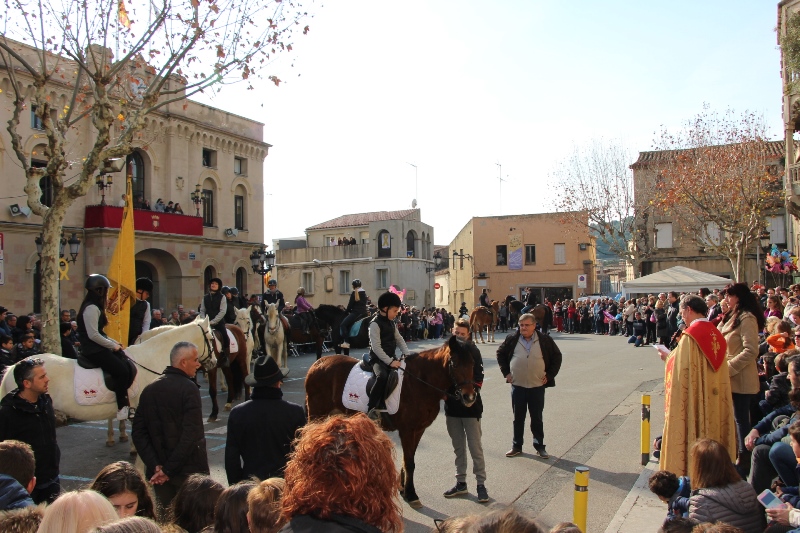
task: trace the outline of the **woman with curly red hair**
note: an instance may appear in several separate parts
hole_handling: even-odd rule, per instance
[[[285,489],[282,502],[283,514],[289,521],[281,533],[296,533],[310,531],[343,532],[362,531],[368,533],[403,531],[400,503],[398,499],[398,478],[393,465],[394,446],[389,438],[370,420],[362,413],[350,417],[336,416],[306,425],[295,443],[295,449],[285,469]]]

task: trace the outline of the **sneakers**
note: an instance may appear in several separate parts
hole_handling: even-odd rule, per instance
[[[128,417],[129,420],[133,420],[135,416],[136,410],[136,408],[130,407],[128,408],[129,412]]]
[[[509,451],[506,452],[505,456],[508,457],[513,457],[517,456],[521,454],[521,449],[515,448],[512,447]]]
[[[340,346],[343,349],[349,349],[350,347],[350,346],[349,342],[345,341],[341,343]]]
[[[489,498],[488,493],[484,485],[477,485],[477,501],[481,503],[485,503],[489,501]]]
[[[443,493],[444,497],[449,498],[468,493],[466,482],[457,482],[455,486],[448,490]]]
[[[128,420],[129,416],[129,407],[126,406],[120,409],[119,409],[116,415],[116,420],[119,421]]]
[[[536,451],[540,458],[547,459],[550,457],[546,450],[545,446],[541,445],[543,446],[539,446],[535,447]]]

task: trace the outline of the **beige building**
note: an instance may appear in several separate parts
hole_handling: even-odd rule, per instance
[[[263,124],[185,99],[171,104],[150,115],[128,161],[132,169],[134,194],[155,205],[157,199],[179,203],[184,215],[135,209],[136,276],[147,276],[154,280],[153,306],[171,309],[182,303],[186,308],[198,308],[207,280],[215,275],[244,292],[260,292],[260,277],[252,272],[249,256],[255,245],[263,243],[263,162],[271,146],[263,141]],[[40,310],[36,240],[41,231],[41,218],[28,213],[24,190],[25,178],[14,153],[5,127],[0,132],[0,167],[5,193],[0,201],[0,274],[0,304],[19,314]],[[63,228],[67,240],[74,234],[82,242],[75,263],[70,263],[60,286],[61,307],[77,309],[84,295],[83,282],[89,273],[106,273],[117,239],[123,208],[118,206],[125,189],[124,173],[108,174],[114,181],[109,188],[93,187],[85,197],[77,199],[68,211]],[[43,164],[43,132],[37,118],[32,113],[22,116],[25,153],[33,164]],[[69,145],[78,161],[90,144],[92,129],[84,122],[83,127],[71,132]],[[51,93],[56,102],[69,102],[70,89],[53,78]],[[9,101],[13,96],[8,76],[0,69],[0,98]],[[0,120],[4,123],[10,118],[10,105],[0,106]],[[50,203],[52,194],[43,178],[43,202]],[[193,204],[193,195],[198,190],[203,203]],[[65,256],[70,257],[68,244]]]
[[[800,90],[790,86],[790,82],[795,81],[799,78],[800,74],[791,70],[786,64],[783,48],[781,54],[781,74],[782,82],[784,138],[786,159],[785,176],[785,191],[789,215],[787,227],[788,233],[786,240],[790,249],[797,254],[800,249],[800,205],[800,151],[800,147],[794,139],[795,132],[800,131]],[[800,12],[800,0],[784,0],[778,3],[778,18],[777,29],[778,45],[781,46],[781,41],[787,34],[787,23],[790,17]]]
[[[276,242],[277,281],[288,302],[292,303],[298,287],[305,287],[307,300],[315,306],[322,304],[347,305],[353,279],[360,279],[363,287],[373,302],[377,304],[377,297],[391,286],[404,293],[403,301],[409,305],[422,306],[433,306],[432,291],[434,272],[432,244],[433,228],[421,221],[421,213],[418,208],[398,211],[349,214],[307,228],[305,242],[298,239],[281,239]]]
[[[436,280],[440,287],[436,294],[437,302],[455,314],[463,301],[470,308],[478,305],[481,292],[485,288],[491,299],[503,300],[508,294],[520,299],[524,288],[532,287],[539,302],[547,298],[551,300],[573,298],[596,292],[595,273],[596,256],[594,238],[590,236],[587,226],[562,222],[562,216],[557,213],[546,213],[495,217],[476,217],[467,222],[448,247],[449,269],[437,273]]]

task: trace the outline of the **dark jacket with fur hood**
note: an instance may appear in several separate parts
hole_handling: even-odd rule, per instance
[[[32,506],[14,510],[0,512],[0,530],[4,533],[36,533],[43,518],[45,506],[42,504],[37,506]]]

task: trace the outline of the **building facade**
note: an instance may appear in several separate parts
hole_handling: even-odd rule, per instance
[[[253,274],[249,256],[255,246],[263,242],[263,163],[270,146],[263,141],[263,124],[189,100],[175,102],[150,115],[127,161],[133,177],[133,194],[155,205],[157,199],[180,204],[184,215],[135,209],[135,252],[137,276],[151,277],[155,287],[150,304],[172,310],[180,304],[197,310],[209,278],[217,276],[244,292],[260,291],[259,275]],[[0,169],[6,193],[0,203],[0,234],[2,238],[0,304],[19,314],[39,310],[38,258],[35,240],[41,233],[41,218],[27,212],[24,174],[12,150],[8,131],[0,131]],[[66,239],[73,234],[82,242],[75,263],[68,263],[60,283],[60,308],[77,309],[82,301],[86,276],[92,273],[106,274],[116,243],[123,211],[120,203],[126,187],[124,173],[108,174],[114,179],[110,187],[93,187],[86,196],[77,199],[69,209],[63,226]],[[44,164],[44,131],[32,112],[23,118],[20,130],[24,141],[25,153],[33,165]],[[92,144],[92,128],[87,123],[70,133],[69,144],[79,162],[82,150]],[[70,88],[53,80],[51,90],[55,101],[69,101]],[[0,99],[10,100],[14,97],[7,74],[0,70]],[[10,119],[10,105],[0,107],[0,122]],[[46,180],[42,182],[44,204],[50,201]],[[196,204],[192,201],[196,192],[203,202]]]
[[[455,314],[463,301],[470,308],[475,307],[482,292],[485,288],[491,299],[502,300],[511,295],[520,300],[523,289],[531,287],[538,301],[574,298],[596,292],[595,273],[596,253],[595,242],[586,225],[565,223],[559,213],[545,213],[494,217],[476,217],[467,222],[448,247],[449,266],[446,271],[437,272],[436,278],[443,293],[436,298]],[[447,300],[444,295],[445,287],[448,293]]]
[[[422,222],[419,208],[399,211],[349,214],[306,228],[306,247],[297,247],[298,239],[280,239],[276,241],[276,279],[289,304],[293,301],[297,288],[304,287],[307,299],[316,307],[321,304],[347,305],[353,279],[359,279],[373,303],[377,303],[377,297],[392,286],[403,294],[403,301],[409,305],[422,306],[433,306],[432,286],[435,269],[432,250],[433,228]]]
[[[788,234],[786,240],[788,245],[796,255],[800,249],[800,204],[800,156],[798,152],[800,148],[794,138],[794,133],[800,131],[800,86],[796,83],[800,77],[800,73],[794,71],[788,66],[782,42],[786,37],[789,20],[800,13],[800,0],[784,0],[778,3],[778,20],[776,29],[779,47],[781,48],[781,71],[783,104],[782,109],[786,161],[784,180],[788,220],[787,228]]]

